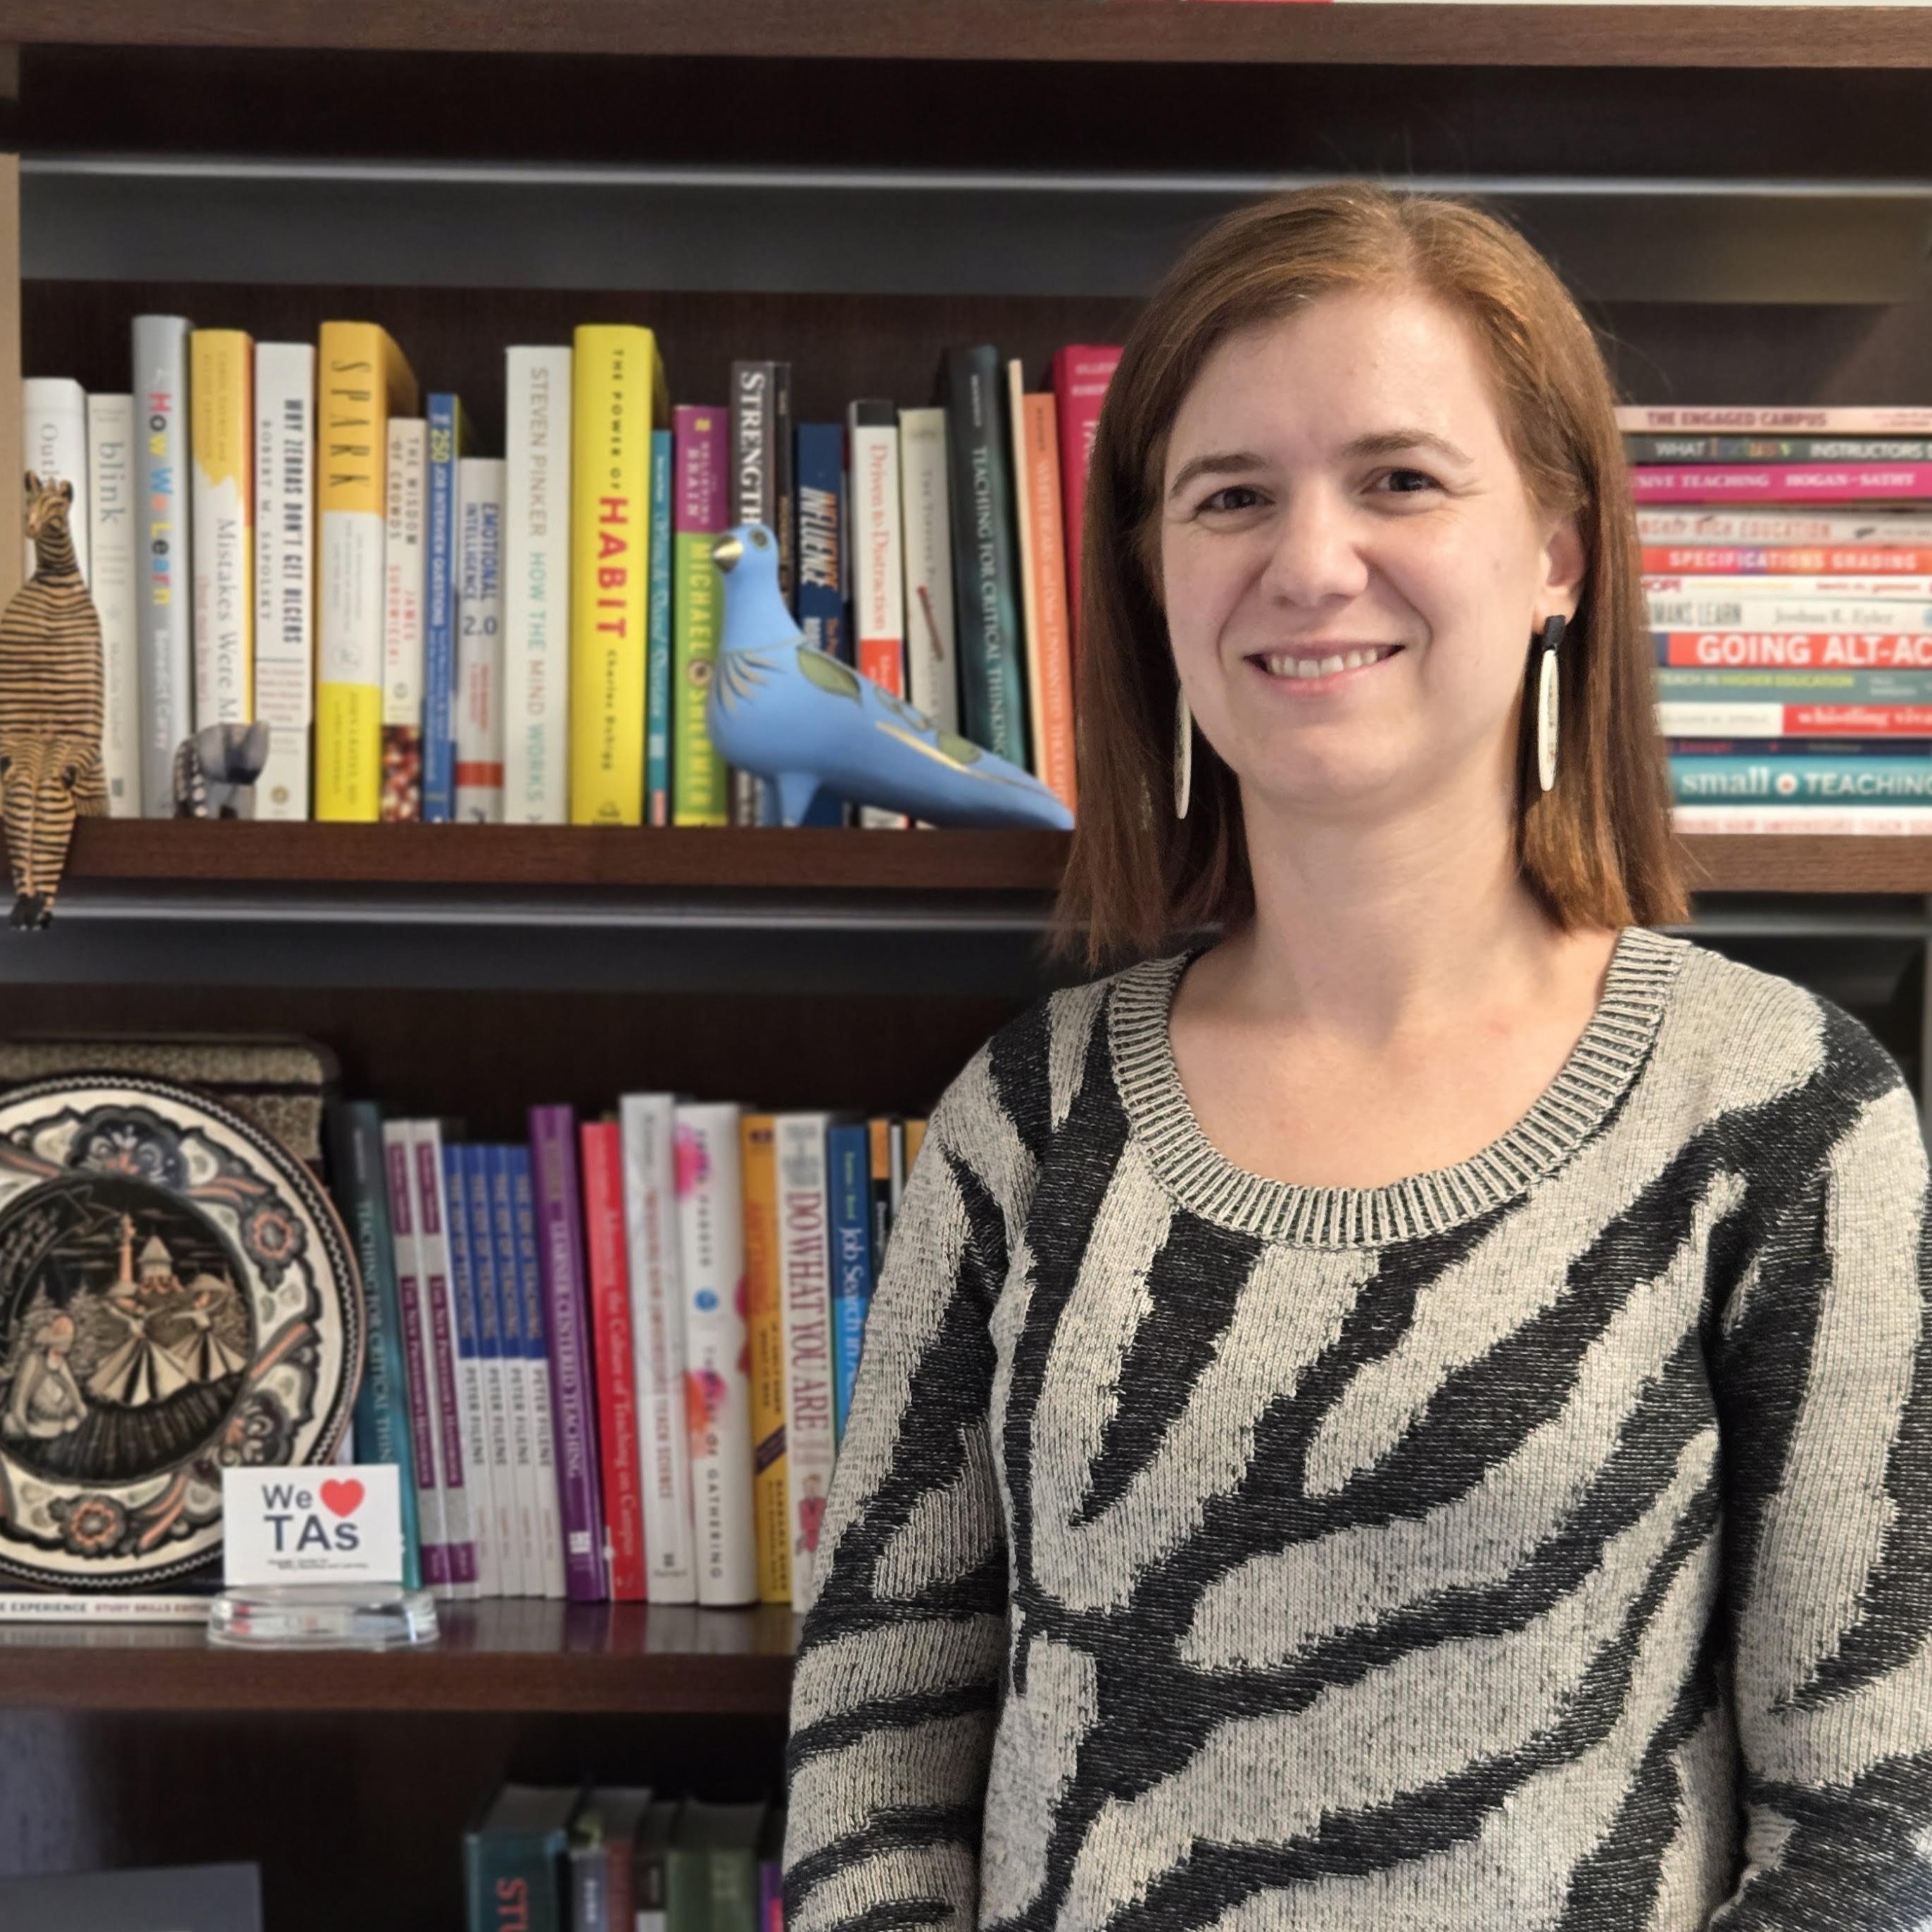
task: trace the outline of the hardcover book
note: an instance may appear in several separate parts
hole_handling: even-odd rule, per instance
[[[768,1113],[745,1114],[740,1120],[740,1161],[753,1475],[753,1502],[759,1599],[788,1604],[792,1601],[791,1531],[785,1427],[785,1364],[778,1217],[778,1198],[775,1118]]]
[[[538,1594],[526,1582],[523,1564],[511,1411],[511,1369],[507,1357],[504,1306],[498,1278],[496,1231],[490,1190],[488,1149],[476,1144],[460,1144],[446,1150],[453,1158],[452,1185],[460,1185],[464,1197],[469,1269],[473,1289],[478,1334],[478,1352],[483,1372],[484,1431],[491,1520],[491,1550],[500,1594],[513,1598]]]
[[[472,1357],[466,1376],[459,1336],[458,1285],[454,1277],[443,1176],[440,1126],[434,1120],[407,1123],[425,1324],[436,1403],[439,1475],[452,1593],[470,1599],[482,1594],[477,1535],[476,1471],[471,1467],[470,1448],[477,1433],[470,1404],[476,1398],[480,1416],[480,1390],[472,1394],[475,1364]]]
[[[271,726],[268,758],[255,788],[257,818],[302,822],[310,818],[314,675],[314,482],[315,349],[307,343],[262,343],[254,351],[255,613],[254,716]]]
[[[22,381],[21,398],[23,466],[45,482],[68,483],[73,492],[69,521],[76,561],[84,584],[92,584],[89,530],[87,395],[78,382],[66,377],[31,377]],[[25,571],[30,576],[35,564],[31,540],[26,546]]]
[[[512,1784],[500,1790],[482,1820],[465,1835],[464,1856],[468,1932],[572,1932],[566,1882],[570,1829],[580,1800],[578,1791]]]
[[[959,686],[944,410],[938,408],[908,408],[899,411],[904,596],[908,693],[912,704],[932,718],[943,731],[958,734],[959,728]]]
[[[505,818],[512,823],[560,824],[568,822],[569,699],[571,559],[572,350],[562,346],[511,347],[506,352],[506,467],[503,542],[504,617]]]
[[[142,816],[164,819],[173,817],[173,767],[177,747],[194,730],[188,342],[193,324],[176,315],[138,315],[131,326],[133,384],[140,427],[135,460],[136,620],[140,676]]]
[[[580,1130],[585,1240],[591,1307],[603,1508],[612,1600],[643,1601],[646,1595],[645,1543],[639,1468],[640,1436],[624,1208],[622,1130],[615,1121],[584,1122]]]
[[[412,416],[393,418],[388,427],[384,584],[384,677],[382,699],[381,817],[386,821],[413,821],[422,816],[422,750],[428,426],[422,418]]]
[[[650,443],[650,535],[646,618],[646,820],[652,826],[670,824],[670,709],[671,704],[674,434],[669,428],[652,430]]]
[[[518,1144],[508,1149],[506,1158],[516,1229],[517,1270],[522,1303],[536,1483],[544,1596],[554,1600],[566,1597],[567,1588],[564,1516],[558,1464],[556,1400],[549,1344],[549,1322],[539,1252],[538,1228],[530,1149]]]
[[[1071,649],[1077,662],[1080,616],[1086,483],[1105,397],[1120,360],[1121,349],[1115,345],[1067,345],[1059,350],[1053,360],[1051,387],[1057,402]]]
[[[197,329],[190,338],[195,714],[196,726],[251,720],[254,704],[254,344],[246,334],[235,330]]]
[[[458,525],[454,799],[454,816],[462,823],[501,823],[503,814],[503,674],[502,535],[506,465],[498,459],[464,458],[458,464]]]
[[[671,752],[672,818],[677,826],[724,825],[728,820],[728,774],[710,740],[706,709],[722,620],[722,584],[710,550],[716,536],[730,526],[728,412],[714,407],[681,405],[674,412],[674,459],[677,474],[674,512],[674,680],[676,694]]]
[[[793,1607],[801,1613],[811,1609],[818,1586],[818,1552],[836,1443],[832,1344],[830,1208],[825,1142],[831,1117],[820,1112],[779,1114],[774,1120],[781,1301],[784,1325],[784,1409]]]
[[[398,1286],[398,1328],[401,1338],[424,1582],[440,1598],[454,1593],[442,1490],[441,1411],[436,1394],[436,1375],[421,1247],[416,1233],[417,1210],[410,1132],[406,1122],[386,1121],[382,1127],[392,1246]]]
[[[826,1138],[832,1267],[832,1312],[836,1432],[842,1439],[850,1406],[872,1287],[868,1131],[863,1122],[840,1122],[830,1127]]]
[[[550,1593],[541,1528],[542,1511],[530,1357],[519,1261],[511,1148],[493,1144],[481,1150],[494,1242],[495,1265],[510,1433],[514,1537],[522,1594],[540,1598]],[[548,1409],[543,1420],[542,1461],[554,1472]],[[560,1555],[556,1594],[562,1594]]]
[[[103,767],[110,817],[130,818],[142,816],[140,653],[136,605],[135,436],[132,396],[96,394],[87,398],[89,595],[101,626],[104,676]]]
[[[473,439],[469,419],[458,396],[442,392],[428,396],[424,538],[424,627],[422,817],[429,822],[448,822],[455,816],[456,722],[461,530],[460,463]]]

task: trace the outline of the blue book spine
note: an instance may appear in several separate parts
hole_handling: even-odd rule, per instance
[[[872,1288],[869,1135],[865,1124],[836,1124],[828,1130],[827,1142],[832,1264],[832,1322],[834,1418],[836,1434],[841,1439],[850,1409]]]
[[[468,1192],[461,1147],[446,1142],[442,1147],[446,1220],[458,1378],[462,1408],[460,1423],[479,1583],[484,1595],[500,1594],[500,1575],[494,1556],[495,1539],[488,1454],[485,1378],[470,1231]]]
[[[525,1594],[518,1547],[508,1370],[494,1226],[488,1149],[472,1144],[459,1148],[466,1207],[470,1260],[476,1305],[479,1355],[483,1365],[490,1479],[498,1573],[506,1595]]]
[[[843,535],[844,514],[844,429],[842,423],[802,423],[796,430],[797,618],[807,644],[849,664],[855,661],[851,637],[847,623]]]
[[[646,783],[647,823],[655,826],[670,824],[670,738],[671,735],[673,431],[666,429],[652,431],[646,639]]]
[[[1932,803],[1932,758],[1807,754],[1776,758],[1678,756],[1670,760],[1672,796],[1678,803],[1752,803],[1833,806],[1865,804],[1898,806]]]
[[[379,1111],[372,1102],[347,1102],[332,1108],[328,1116],[329,1170],[333,1192],[355,1246],[365,1291],[367,1339],[364,1377],[358,1392],[352,1422],[354,1451],[357,1462],[393,1464],[397,1468],[404,1549],[404,1582],[411,1589],[422,1588],[420,1523],[386,1162]]]
[[[426,507],[422,751],[422,817],[428,821],[450,822],[454,814],[454,676],[457,612],[458,516],[458,464],[462,446],[460,401],[454,394],[436,393],[427,398],[428,451]]]

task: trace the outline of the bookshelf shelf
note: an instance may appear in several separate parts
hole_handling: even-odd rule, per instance
[[[4,32],[16,43],[404,53],[427,51],[591,56],[674,56],[758,58],[1096,62],[1306,62],[1636,66],[1911,67],[1932,62],[1932,24],[1908,9],[1876,7],[1538,4],[1364,4],[1338,8],[1190,5],[1172,0],[977,0],[973,6],[933,5],[929,0],[845,0],[836,9],[801,9],[784,0],[339,0],[323,8],[308,0],[197,0],[158,10],[144,0],[103,0],[80,10],[51,0],[16,0],[4,10]]]
[[[763,902],[778,916],[820,894],[886,914],[916,894],[927,914],[941,906],[969,922],[976,908],[1004,924],[1022,901],[1042,920],[1066,860],[1070,836],[1052,832],[938,830],[898,834],[815,829],[626,829],[409,824],[379,826],[115,820],[84,821],[78,826],[68,873],[76,905],[94,888],[144,886],[158,910],[172,891],[188,895],[218,887],[238,904],[253,899],[266,908],[270,889],[309,888],[308,904],[368,891],[439,895],[460,892],[483,907],[508,893],[606,903],[668,894],[728,898],[741,910]],[[1932,894],[1932,839],[1792,836],[1687,838],[1682,845],[1694,891],[1720,894]]]
[[[437,1645],[407,1653],[264,1652],[217,1650],[191,1625],[0,1626],[0,1708],[142,1711],[782,1714],[789,1699],[795,1618],[783,1605],[730,1612],[628,1604],[582,1605],[510,1600],[438,1606],[444,1634]]]

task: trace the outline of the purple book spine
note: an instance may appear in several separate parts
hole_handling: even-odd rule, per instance
[[[434,1436],[434,1404],[423,1330],[419,1263],[414,1240],[414,1218],[408,1144],[392,1138],[385,1143],[393,1237],[398,1242],[399,1314],[404,1343],[412,1453],[416,1481],[424,1582],[433,1586],[451,1583],[448,1548],[440,1534],[442,1510],[436,1494],[438,1460]]]
[[[530,1109],[529,1120],[542,1274],[554,1388],[553,1412],[558,1486],[563,1520],[567,1596],[572,1600],[604,1601],[609,1595],[596,1451],[597,1440],[574,1114],[568,1106],[540,1106]]]
[[[452,1306],[447,1231],[442,1223],[437,1142],[418,1138],[412,1148],[416,1157],[420,1237],[423,1242],[423,1275],[427,1285],[439,1406],[440,1465],[451,1509],[463,1505],[449,1531],[447,1556],[450,1581],[459,1586],[477,1582],[476,1550],[467,1515],[466,1483],[460,1433],[460,1392],[452,1326]]]

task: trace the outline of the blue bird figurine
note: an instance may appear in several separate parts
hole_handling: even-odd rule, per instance
[[[1060,797],[1034,776],[965,739],[942,730],[928,716],[829,654],[807,645],[778,589],[777,542],[767,526],[754,522],[724,531],[711,548],[724,590],[723,625],[706,714],[717,752],[731,765],[776,780],[784,826],[800,825],[821,786],[838,797],[903,813],[938,826],[1071,829],[1073,817]]]

